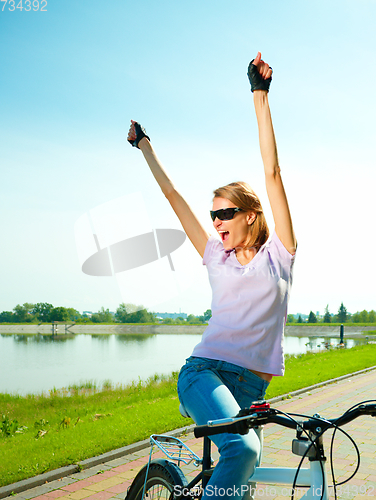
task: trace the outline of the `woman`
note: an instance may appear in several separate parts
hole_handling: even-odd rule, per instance
[[[287,200],[281,177],[273,128],[268,101],[268,94],[272,71],[259,52],[248,68],[259,131],[260,147],[264,166],[266,186],[276,228],[270,239],[268,229],[259,199],[246,183],[236,182],[215,190],[211,215],[214,227],[223,241],[208,235],[185,201],[177,191],[160,164],[142,127],[132,120],[128,141],[141,150],[155,178],[178,217],[185,231],[207,267],[213,293],[212,316],[201,340],[180,372],[178,383],[179,401],[199,426],[209,420],[234,416],[240,409],[251,405],[254,400],[262,399],[273,375],[283,375],[283,336],[296,242]],[[242,497],[246,490],[245,486],[259,460],[261,443],[253,430],[247,435],[222,434],[211,437],[220,452],[220,459],[206,488],[204,497],[218,498],[229,497]]]

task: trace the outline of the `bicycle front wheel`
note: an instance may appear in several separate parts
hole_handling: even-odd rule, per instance
[[[156,460],[151,463],[148,472],[145,484],[145,477],[147,469],[146,466],[139,472],[127,493],[125,500],[171,500],[176,496],[181,496],[184,488],[187,484],[187,480],[179,467],[175,464],[166,460]]]

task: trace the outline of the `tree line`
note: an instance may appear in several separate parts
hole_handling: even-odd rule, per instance
[[[84,313],[82,314],[74,308],[56,307],[48,303],[24,303],[23,305],[17,304],[12,311],[4,311],[0,313],[0,323],[30,323],[34,324],[45,323],[51,323],[57,321],[62,322],[91,323],[151,323],[176,324],[202,324],[208,321],[211,316],[211,310],[207,310],[203,315],[197,316],[190,314],[185,320],[183,317],[174,319],[170,318],[166,318],[161,321],[158,318],[156,313],[149,312],[146,308],[132,304],[121,303],[115,313],[111,312],[103,307],[98,311],[90,315]]]
[[[74,308],[56,307],[48,303],[39,303],[35,304],[25,303],[23,305],[17,304],[12,311],[4,311],[0,313],[0,323],[50,323],[56,321],[70,321],[78,323],[151,323],[174,324],[205,324],[211,318],[211,310],[209,309],[199,316],[191,314],[184,318],[183,317],[158,319],[157,314],[149,311],[146,308],[132,304],[121,303],[115,313],[111,312],[103,307],[98,311],[90,315],[84,313],[82,314]],[[323,316],[318,316],[312,311],[307,315],[299,314],[297,315],[289,314],[287,318],[287,323],[344,323],[348,322],[357,323],[376,323],[376,313],[374,310],[368,311],[365,310],[351,314],[347,310],[342,302],[337,313],[331,314],[327,305]]]
[[[376,323],[376,313],[374,310],[368,311],[365,310],[351,314],[347,310],[347,309],[342,302],[336,314],[331,314],[327,305],[323,316],[318,316],[311,310],[306,320],[301,314],[297,315],[289,314],[287,318],[287,323],[342,323],[350,322],[355,323]]]

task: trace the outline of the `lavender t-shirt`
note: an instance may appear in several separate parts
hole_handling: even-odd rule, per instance
[[[284,375],[283,335],[287,314],[287,307],[292,278],[292,270],[294,257],[285,249],[275,231],[250,262],[243,266],[238,261],[234,250],[226,252],[221,241],[211,235],[206,246],[202,264],[207,266],[213,296],[212,301],[212,316],[199,344],[195,346],[192,355],[230,362],[248,369],[276,375]]]

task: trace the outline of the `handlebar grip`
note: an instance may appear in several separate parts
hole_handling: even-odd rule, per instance
[[[245,421],[241,421],[225,425],[213,426],[203,425],[194,427],[194,434],[196,438],[206,437],[207,436],[225,433],[240,434],[244,435],[248,433],[249,429]]]
[[[194,436],[197,438],[205,437],[208,436],[225,432],[223,429],[223,426],[217,427],[210,427],[206,425],[202,425],[200,426],[196,426],[194,429]]]

